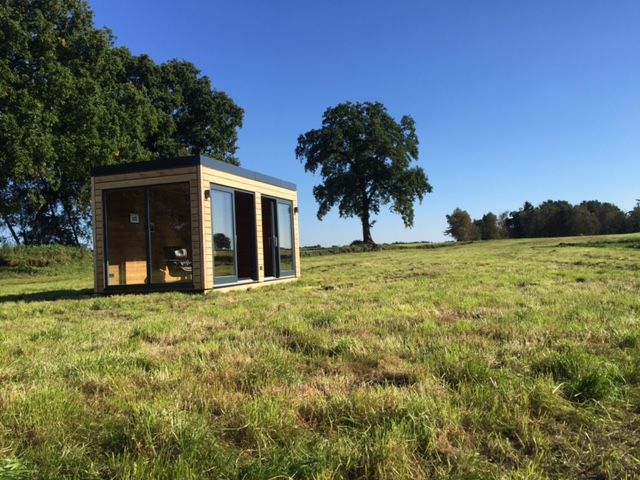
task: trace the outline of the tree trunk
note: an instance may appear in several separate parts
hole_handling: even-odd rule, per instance
[[[370,225],[368,220],[369,216],[367,211],[366,220],[363,216],[362,220],[363,242],[367,244],[374,245],[375,243],[372,238],[370,230]]]
[[[365,244],[374,245],[375,243],[372,238],[370,229],[371,229],[370,217],[369,206],[369,200],[365,186],[362,193],[362,208],[361,217],[363,237],[363,241]]]
[[[6,216],[6,215],[3,214],[3,218],[4,222],[11,234],[16,244],[16,245],[20,245],[20,240],[13,227],[8,220]]]
[[[61,232],[60,220],[56,214],[55,209],[53,203],[48,203],[49,209],[55,228],[55,233],[58,238],[58,242],[61,244],[65,244],[65,240]],[[39,243],[42,243],[41,239]]]
[[[74,238],[74,242],[75,242],[74,246],[80,246],[79,237],[71,213],[69,206],[62,198],[60,200],[62,205],[70,227]]]

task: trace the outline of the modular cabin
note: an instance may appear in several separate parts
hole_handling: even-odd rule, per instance
[[[270,282],[290,281],[300,277],[297,192],[295,184],[202,156],[192,156],[92,168],[92,192],[95,292],[100,293],[136,291],[183,290],[204,291],[216,288],[237,288],[264,285]]]

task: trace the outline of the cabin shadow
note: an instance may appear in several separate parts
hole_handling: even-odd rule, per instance
[[[0,295],[0,304],[11,302],[19,302],[19,301],[31,303],[32,302],[64,300],[78,300],[94,296],[94,291],[90,288],[86,288],[82,289],[68,289],[52,290],[32,292],[21,294]]]

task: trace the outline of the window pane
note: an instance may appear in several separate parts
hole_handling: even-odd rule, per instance
[[[192,282],[192,252],[190,202],[190,194],[189,183],[183,183],[149,187],[149,200],[151,259],[151,281],[156,284],[161,283]]]
[[[292,223],[292,208],[290,204],[278,202],[277,207],[278,237],[278,242],[280,254],[280,269],[281,273],[292,273],[294,269],[293,262],[293,246]]]
[[[105,196],[106,200],[107,269],[107,286],[146,284],[147,275],[146,238],[146,222],[144,192],[143,188],[126,189],[106,191]]]
[[[233,196],[230,192],[213,189],[212,194],[213,235],[214,257],[214,277],[221,277],[236,276],[235,263],[235,240],[233,210]]]

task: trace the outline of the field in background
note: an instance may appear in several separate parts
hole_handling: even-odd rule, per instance
[[[0,268],[0,478],[296,478],[636,478],[640,476],[640,235],[497,241],[429,248],[409,248],[304,258],[302,281],[247,291],[199,295],[176,293],[96,297],[91,294],[91,263],[83,253],[62,263],[22,268],[20,262]]]

